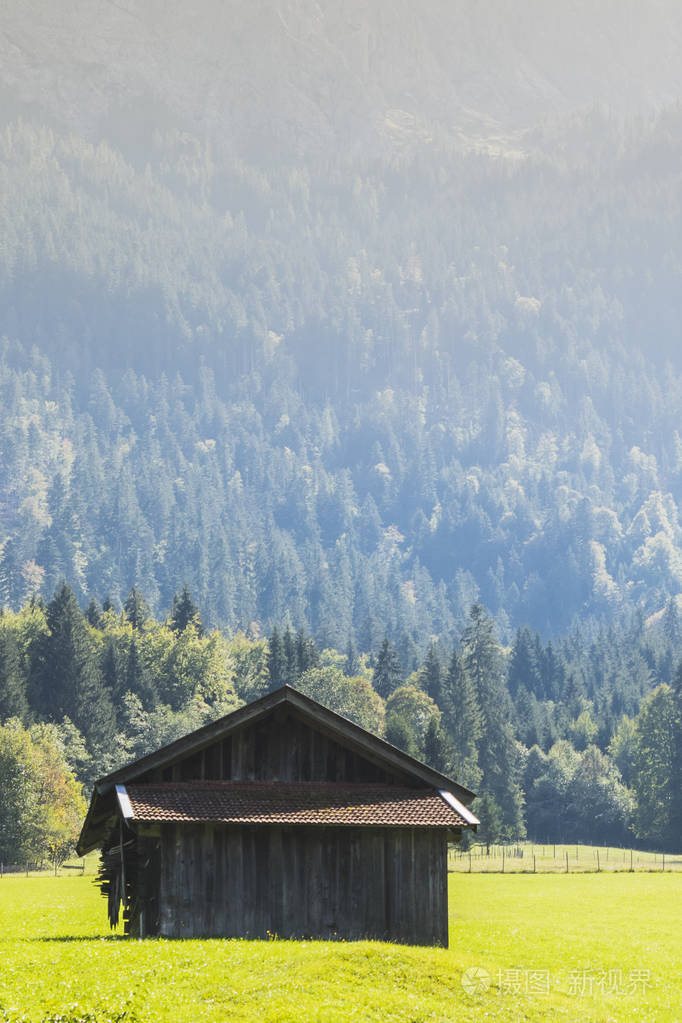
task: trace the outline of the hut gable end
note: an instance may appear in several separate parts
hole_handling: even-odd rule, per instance
[[[255,722],[249,722],[226,736],[143,773],[135,779],[140,782],[243,781],[380,783],[422,787],[426,784],[411,777],[405,771],[379,764],[362,753],[343,744],[292,709],[279,707]]]

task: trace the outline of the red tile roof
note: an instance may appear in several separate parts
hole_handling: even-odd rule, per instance
[[[226,823],[357,826],[466,827],[466,822],[435,789],[412,789],[389,785],[361,784],[253,782],[197,782],[148,784],[131,783],[125,787],[130,803],[132,819],[145,822],[222,822]]]

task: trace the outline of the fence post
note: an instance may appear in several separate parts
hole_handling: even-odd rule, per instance
[[[600,862],[599,851],[598,848],[596,852],[597,862],[597,872],[600,872]]]
[[[505,849],[503,845],[502,850],[502,872],[504,875],[505,871]]]
[[[536,873],[536,858],[534,853],[533,856],[533,873]]]
[[[633,851],[634,850],[630,849],[630,872],[634,871],[633,870]]]
[[[566,851],[566,873],[570,872],[569,871],[569,860],[568,851]]]

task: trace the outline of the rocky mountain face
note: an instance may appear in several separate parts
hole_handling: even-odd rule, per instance
[[[474,3],[469,0],[429,0],[416,4],[403,0],[280,0],[196,0],[184,3],[155,0],[61,0],[55,5],[36,0],[5,0],[0,18],[0,94],[5,115],[37,110],[80,134],[143,149],[152,127],[177,126],[210,140],[225,152],[266,158],[304,154],[351,155],[441,143],[495,142],[545,119],[596,103],[627,114],[669,104],[682,94],[682,8],[672,0],[602,0],[598,5],[572,0]]]

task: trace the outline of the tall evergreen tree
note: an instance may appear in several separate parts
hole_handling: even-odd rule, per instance
[[[482,733],[482,719],[477,697],[472,680],[465,670],[461,655],[455,646],[452,653],[447,673],[443,678],[440,697],[437,701],[443,714],[443,722],[451,741],[452,747],[453,770],[456,778],[463,784],[477,791],[481,778],[481,772],[478,761],[478,746]]]
[[[508,667],[508,689],[513,699],[521,686],[528,692],[532,692],[535,696],[542,697],[544,689],[539,674],[535,645],[529,629],[525,628],[517,630]]]
[[[287,680],[288,667],[283,642],[277,627],[275,626],[269,639],[268,643],[267,666],[269,681],[268,690],[272,691],[286,684]]]
[[[346,653],[344,667],[344,673],[349,677],[354,676],[357,672],[359,666],[358,651],[352,636],[350,636],[346,648]]]
[[[295,645],[296,651],[296,676],[298,677],[312,668],[317,666],[319,662],[319,657],[316,645],[313,639],[305,634],[304,629],[299,629],[296,635]]]
[[[140,629],[144,623],[150,616],[150,609],[145,599],[134,584],[127,596],[123,609],[125,616],[134,629]],[[175,631],[184,631],[184,629],[191,619],[189,619],[184,626],[176,628]]]
[[[672,648],[678,650],[682,637],[682,627],[676,599],[671,596],[667,601],[661,623],[664,636]]]
[[[145,671],[139,654],[138,643],[134,634],[130,643],[126,668],[126,677],[127,691],[133,693],[138,696],[145,711],[152,711],[158,703],[158,697],[148,675]]]
[[[512,727],[511,703],[503,680],[501,651],[494,635],[493,623],[480,604],[476,603],[471,608],[469,620],[462,637],[464,667],[472,682],[481,712],[481,740],[479,746],[479,764],[483,773],[483,786],[500,807],[504,824],[509,836],[515,838],[524,833],[522,795],[519,782],[519,759]]]
[[[400,684],[402,680],[402,669],[396,652],[387,637],[385,637],[379,652],[373,674],[372,684],[376,692],[386,700]]]
[[[102,620],[102,609],[97,600],[93,597],[89,602],[85,613],[89,625],[95,628],[100,628]]]
[[[30,716],[27,694],[26,679],[23,671],[20,650],[14,633],[11,629],[4,627],[0,618],[0,722],[12,718],[17,718],[26,724]]]
[[[669,839],[671,847],[682,845],[682,662],[680,664],[674,678],[672,687],[673,703],[671,752],[671,797]]]
[[[446,774],[450,772],[452,765],[452,748],[447,734],[436,718],[432,717],[428,723],[424,738],[424,759],[427,764],[436,770]]]
[[[187,585],[184,584],[180,593],[174,596],[169,619],[169,627],[176,633],[184,632],[189,625],[193,626],[199,636],[203,636],[204,630],[199,611],[192,599]]]
[[[47,720],[60,721],[66,716],[75,724],[91,745],[103,746],[111,741],[114,732],[115,718],[112,702],[103,682],[95,646],[89,635],[85,617],[79,607],[73,592],[66,583],[62,583],[47,606],[46,617],[49,633],[41,640],[36,680],[38,685],[37,702],[38,713]]]
[[[297,650],[294,634],[292,633],[291,628],[287,625],[282,637],[282,642],[284,658],[284,680],[287,685],[293,686],[298,675]]]
[[[424,663],[419,673],[420,683],[428,695],[438,704],[441,694],[441,664],[434,644],[431,642]]]

